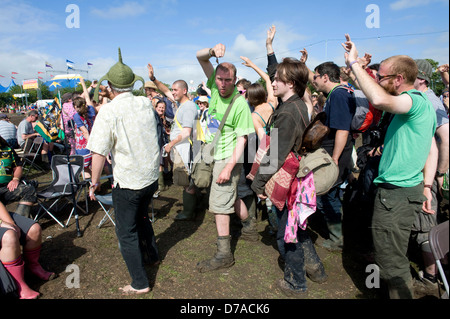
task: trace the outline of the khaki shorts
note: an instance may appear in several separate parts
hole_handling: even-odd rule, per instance
[[[217,184],[216,182],[221,172],[226,165],[228,161],[224,160],[222,161],[216,161],[214,164],[213,175],[211,185],[209,204],[209,212],[216,214],[231,214],[235,212],[234,205],[237,198],[237,191],[241,172],[242,168],[242,163],[237,163],[234,168],[231,174],[229,181],[223,184]]]

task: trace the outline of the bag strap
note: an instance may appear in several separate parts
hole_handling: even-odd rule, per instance
[[[218,129],[211,144],[214,147],[216,143],[217,143],[220,136],[218,133],[221,132],[225,124],[227,118],[235,101],[236,101],[239,96],[240,98],[240,94],[236,94],[233,98],[228,107],[222,119]]]

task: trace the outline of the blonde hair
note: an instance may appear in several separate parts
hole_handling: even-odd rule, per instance
[[[418,73],[418,68],[416,62],[410,57],[406,55],[397,55],[388,58],[380,63],[389,65],[390,71],[394,75],[401,74],[405,80],[405,84],[413,85],[417,77]]]

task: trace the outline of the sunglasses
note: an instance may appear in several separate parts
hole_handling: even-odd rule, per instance
[[[396,74],[387,75],[383,75],[385,76],[378,74],[380,73],[376,73],[376,79],[377,77],[378,81],[381,81],[385,78],[396,76]]]
[[[319,77],[321,77],[323,76],[319,74],[315,74],[313,77],[314,81],[315,80]]]

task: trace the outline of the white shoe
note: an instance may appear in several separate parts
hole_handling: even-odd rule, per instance
[[[158,190],[153,194],[153,198],[158,198],[160,193],[160,191]]]

